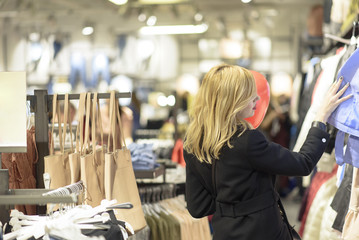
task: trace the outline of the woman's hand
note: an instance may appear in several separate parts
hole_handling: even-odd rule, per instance
[[[347,100],[352,97],[353,97],[353,94],[348,95],[342,98],[340,98],[347,89],[349,87],[349,83],[346,84],[343,88],[339,90],[339,88],[343,80],[343,77],[340,77],[338,81],[337,79],[332,85],[328,91],[325,98],[324,99],[322,105],[319,110],[314,120],[316,121],[320,121],[324,123],[326,123],[328,118],[331,114],[337,107],[339,104]]]

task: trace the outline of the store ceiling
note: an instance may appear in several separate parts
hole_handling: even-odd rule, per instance
[[[122,6],[117,6],[106,0],[0,0],[0,19],[3,23],[3,30],[18,31],[22,33],[28,33],[32,31],[39,31],[43,33],[69,32],[81,27],[87,22],[93,23],[95,27],[104,29],[116,33],[134,32],[146,24],[138,20],[139,13],[144,13],[148,16],[157,15],[157,25],[186,24],[192,24],[196,22],[192,19],[198,11],[204,16],[204,20],[210,27],[207,34],[211,36],[222,36],[235,29],[243,30],[254,29],[263,35],[272,34],[277,31],[281,35],[289,35],[293,28],[305,29],[306,20],[310,7],[323,1],[319,0],[254,0],[247,5],[238,0],[171,0],[172,4],[153,4],[152,0],[129,0],[127,4]]]

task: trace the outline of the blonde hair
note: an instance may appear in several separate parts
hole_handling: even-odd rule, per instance
[[[256,87],[254,78],[251,72],[244,68],[234,65],[222,64],[212,68],[204,77],[202,83],[190,109],[189,115],[190,117],[190,123],[185,136],[184,148],[187,152],[195,155],[199,161],[203,162],[212,163],[212,159],[219,159],[220,151],[226,143],[229,148],[233,147],[230,143],[230,139],[239,128],[241,129],[240,135],[247,129],[253,127],[243,119],[238,119],[237,114],[247,107],[252,98],[256,93]]]

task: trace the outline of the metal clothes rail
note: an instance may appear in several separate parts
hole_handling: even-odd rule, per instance
[[[48,146],[49,142],[48,127],[49,120],[48,113],[52,111],[52,101],[53,95],[48,95],[47,90],[34,90],[34,95],[28,95],[26,100],[30,101],[30,107],[31,111],[35,113],[35,131],[36,146],[37,148],[39,157],[36,169],[37,174],[36,175],[37,188],[44,188],[43,174],[44,172],[44,157],[49,155],[49,151]],[[121,92],[116,94],[116,98],[131,98],[132,95],[131,92]],[[110,99],[110,93],[99,93],[98,96],[99,99]],[[69,94],[69,100],[79,99],[80,94]],[[57,95],[57,100],[62,100],[66,99],[64,94]],[[91,94],[91,98],[93,98],[93,94]]]

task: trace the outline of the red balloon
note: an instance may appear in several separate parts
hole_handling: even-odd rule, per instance
[[[270,97],[270,90],[268,82],[265,77],[261,74],[252,70],[250,70],[255,78],[257,90],[257,93],[260,98],[257,102],[256,106],[256,110],[253,116],[244,120],[248,121],[255,128],[256,128],[261,124],[263,120],[269,105]]]

